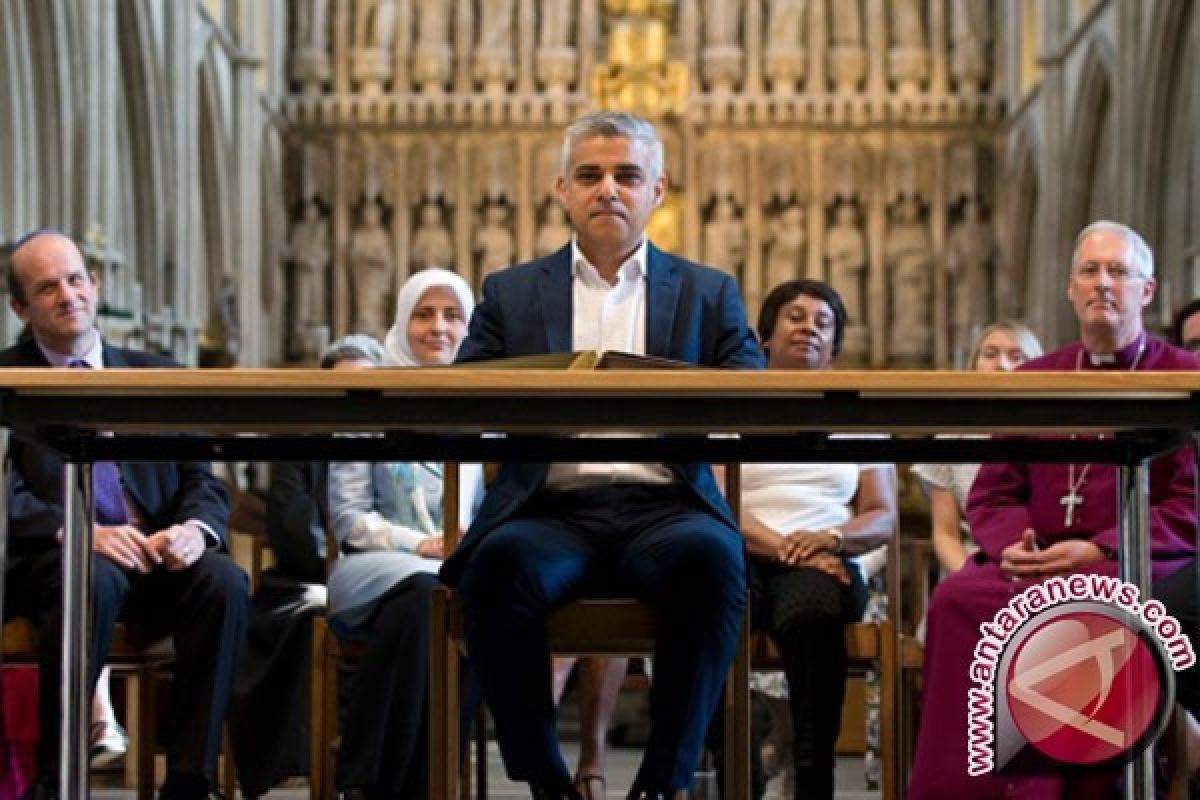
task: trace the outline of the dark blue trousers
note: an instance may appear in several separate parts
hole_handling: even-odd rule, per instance
[[[551,659],[543,621],[548,611],[583,596],[606,595],[633,596],[655,608],[660,613],[650,703],[651,730],[635,785],[667,793],[689,786],[732,658],[746,598],[745,550],[739,533],[690,501],[680,488],[629,485],[587,490],[539,493],[518,515],[486,534],[466,566],[459,587],[463,599],[467,645],[495,721],[498,741],[510,778],[548,787],[566,786],[571,780],[559,748],[551,692]]]

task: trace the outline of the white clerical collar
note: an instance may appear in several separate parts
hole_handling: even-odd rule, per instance
[[[1124,366],[1128,364],[1130,369],[1135,369],[1139,363],[1146,347],[1146,333],[1143,331],[1129,344],[1113,352],[1107,353],[1092,352],[1085,350],[1090,365],[1096,367],[1112,366],[1117,365]]]

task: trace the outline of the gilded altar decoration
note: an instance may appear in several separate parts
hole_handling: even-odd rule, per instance
[[[598,107],[625,110],[652,118],[683,114],[687,100],[688,72],[686,64],[667,60],[669,28],[674,12],[674,0],[606,0],[605,7],[609,15],[610,33],[607,62],[597,66],[592,78],[592,91]]]

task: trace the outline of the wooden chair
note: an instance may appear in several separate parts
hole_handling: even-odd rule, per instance
[[[152,800],[155,792],[155,774],[154,767],[155,741],[154,737],[156,706],[155,680],[159,671],[174,662],[174,652],[169,639],[153,637],[137,626],[118,624],[115,630],[108,663],[114,674],[125,677],[127,690],[126,701],[130,756],[126,760],[126,783],[136,786],[136,800]],[[17,618],[3,625],[4,663],[37,664],[37,631],[28,620]]]
[[[459,656],[465,652],[462,612],[458,594],[444,587],[438,589],[433,599],[431,635],[430,770],[432,798],[455,797],[458,789],[458,769],[454,755],[458,746],[458,704]],[[644,655],[653,653],[657,630],[656,614],[649,606],[629,598],[585,599],[565,605],[547,617],[546,628],[551,651],[558,654],[589,655]],[[726,726],[725,799],[744,800],[749,796],[749,628],[744,620],[724,697],[726,719],[733,722]],[[452,551],[458,542],[458,478],[456,466],[447,464],[444,471],[446,507],[444,514],[447,552]],[[736,498],[739,471],[737,465],[726,466],[728,497]]]
[[[333,800],[336,795],[333,762],[338,717],[337,694],[337,676],[340,665],[357,665],[366,650],[362,642],[340,640],[329,628],[325,616],[318,615],[313,618],[312,637],[312,674],[310,760],[310,783],[312,800]],[[486,800],[486,718],[482,709],[476,721],[476,766],[480,800]],[[340,553],[340,547],[332,532],[332,525],[326,524],[326,573],[327,577]],[[471,792],[470,769],[470,755],[468,751],[466,762],[454,768],[464,770],[463,797],[469,797]],[[431,718],[430,747],[435,747],[438,740],[433,735]],[[447,492],[452,483],[457,493],[457,473],[453,480],[447,480]],[[440,798],[452,795],[435,795]]]

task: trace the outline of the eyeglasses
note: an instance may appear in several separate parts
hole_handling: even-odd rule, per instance
[[[1147,277],[1133,270],[1127,265],[1121,262],[1107,262],[1089,261],[1078,265],[1075,269],[1074,273],[1077,278],[1088,281],[1098,280],[1102,273],[1114,282],[1125,282],[1133,280],[1143,280]]]

